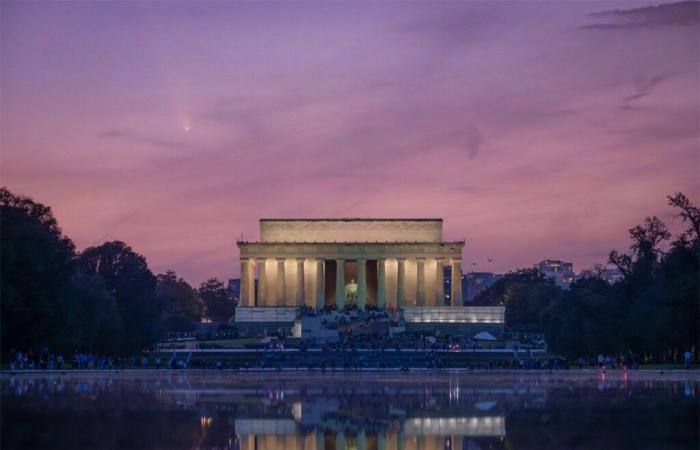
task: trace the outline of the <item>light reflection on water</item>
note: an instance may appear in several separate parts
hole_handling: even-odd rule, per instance
[[[261,450],[376,450],[602,448],[696,449],[700,443],[698,432],[698,378],[689,381],[613,373],[606,376],[562,374],[483,374],[427,373],[374,374],[252,373],[125,373],[113,374],[2,375],[1,448],[217,448]]]

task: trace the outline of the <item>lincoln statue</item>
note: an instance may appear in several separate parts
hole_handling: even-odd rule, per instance
[[[353,278],[345,287],[345,301],[347,305],[356,304],[358,287]]]

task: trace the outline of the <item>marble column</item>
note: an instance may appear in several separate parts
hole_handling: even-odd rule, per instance
[[[338,432],[336,435],[335,446],[336,450],[345,450],[345,437],[344,432]]]
[[[316,444],[316,450],[325,450],[325,436],[323,432],[319,430],[316,430],[315,434]]]
[[[296,258],[296,288],[295,292],[296,296],[296,306],[305,306],[305,291],[304,264],[304,258]]]
[[[285,306],[285,258],[277,258],[277,273],[275,285],[276,289],[276,306]]]
[[[399,431],[399,433],[397,441],[397,450],[404,450],[405,448],[405,436],[403,432],[404,431]]]
[[[254,306],[267,306],[266,295],[267,285],[266,268],[266,258],[257,258],[256,261],[258,269],[258,275],[257,298]]]
[[[384,433],[380,431],[377,436],[377,450],[386,450],[386,438]]]
[[[358,267],[358,284],[357,307],[360,310],[365,310],[367,296],[366,275],[366,259],[357,259]]]
[[[316,308],[320,309],[324,308],[325,304],[325,261],[322,259],[317,260],[316,275]]]
[[[416,306],[424,307],[425,305],[426,294],[425,289],[425,258],[417,258],[416,262],[417,262],[416,302]]]
[[[366,435],[364,431],[359,431],[357,435],[357,450],[367,450],[367,442]]]
[[[436,306],[445,306],[445,301],[444,278],[444,260],[439,258],[436,261]]]
[[[339,311],[345,308],[345,281],[344,266],[345,260],[341,259],[336,259],[336,291],[335,295],[336,299],[336,306]]]
[[[385,267],[386,259],[377,259],[377,308],[382,309],[386,309],[386,265]]]
[[[462,306],[462,280],[461,263],[461,259],[453,259],[452,262],[451,289],[451,306]]]
[[[397,307],[402,308],[406,306],[406,277],[405,262],[405,258],[397,258],[398,262],[397,285]]]
[[[240,289],[240,305],[246,307],[253,306],[254,300],[251,296],[250,281],[250,259],[240,259],[241,266]]]

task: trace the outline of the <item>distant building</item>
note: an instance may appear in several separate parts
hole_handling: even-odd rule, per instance
[[[229,293],[232,300],[234,304],[238,305],[240,298],[240,278],[235,279],[229,279],[228,284]]]
[[[614,284],[618,282],[623,279],[623,275],[621,271],[617,268],[605,268],[601,275],[604,280],[611,284]]]
[[[546,259],[534,265],[533,267],[546,277],[554,280],[557,285],[566,289],[577,278],[573,270],[573,263]]]
[[[577,279],[590,278],[598,278],[603,280],[610,284],[614,284],[621,280],[623,276],[622,272],[617,268],[611,268],[600,264],[596,264],[593,268],[583,270],[577,275]]]
[[[489,272],[470,272],[464,275],[464,281],[463,292],[465,292],[466,302],[471,302],[481,292],[494,284],[502,275]]]

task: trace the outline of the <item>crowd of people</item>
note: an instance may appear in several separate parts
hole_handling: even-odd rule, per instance
[[[308,352],[308,347],[302,343],[298,352],[289,353],[266,350],[255,359],[222,358],[218,359],[195,359],[191,361],[192,353],[176,354],[169,358],[157,353],[115,357],[106,355],[75,351],[66,358],[60,353],[53,353],[46,347],[37,352],[12,350],[8,360],[10,370],[67,370],[174,369],[193,368],[210,369],[303,368],[323,370],[353,370],[369,368],[433,368],[458,367],[470,369],[550,370],[569,369],[569,363],[566,359],[557,357],[537,357],[530,351],[513,352],[512,357],[485,358],[480,360],[464,360],[456,366],[454,358],[450,359],[444,351],[452,349],[456,341],[448,339],[438,340],[432,337],[404,333],[392,336],[387,332],[367,333],[349,328],[341,332],[339,341],[322,344],[320,352]],[[574,360],[574,366],[580,369],[596,367],[603,371],[610,369],[639,369],[639,359],[631,352],[619,355],[599,355],[595,357],[580,357]],[[688,351],[683,354],[685,369],[692,368],[693,353]],[[395,353],[402,350],[409,353]]]
[[[606,355],[600,354],[596,357],[579,357],[576,361],[577,366],[581,369],[585,367],[596,367],[602,370],[623,368],[628,369],[635,369],[639,367],[637,359],[632,352],[628,352],[621,355]]]
[[[38,352],[30,350],[24,352],[12,349],[9,356],[9,370],[62,370],[66,369],[95,370],[139,369],[158,368],[168,368],[168,364],[162,360],[161,356],[156,355],[150,358],[145,355],[122,356],[116,357],[88,352],[86,353],[76,351],[68,358],[64,358],[63,354],[50,352],[47,347]]]

